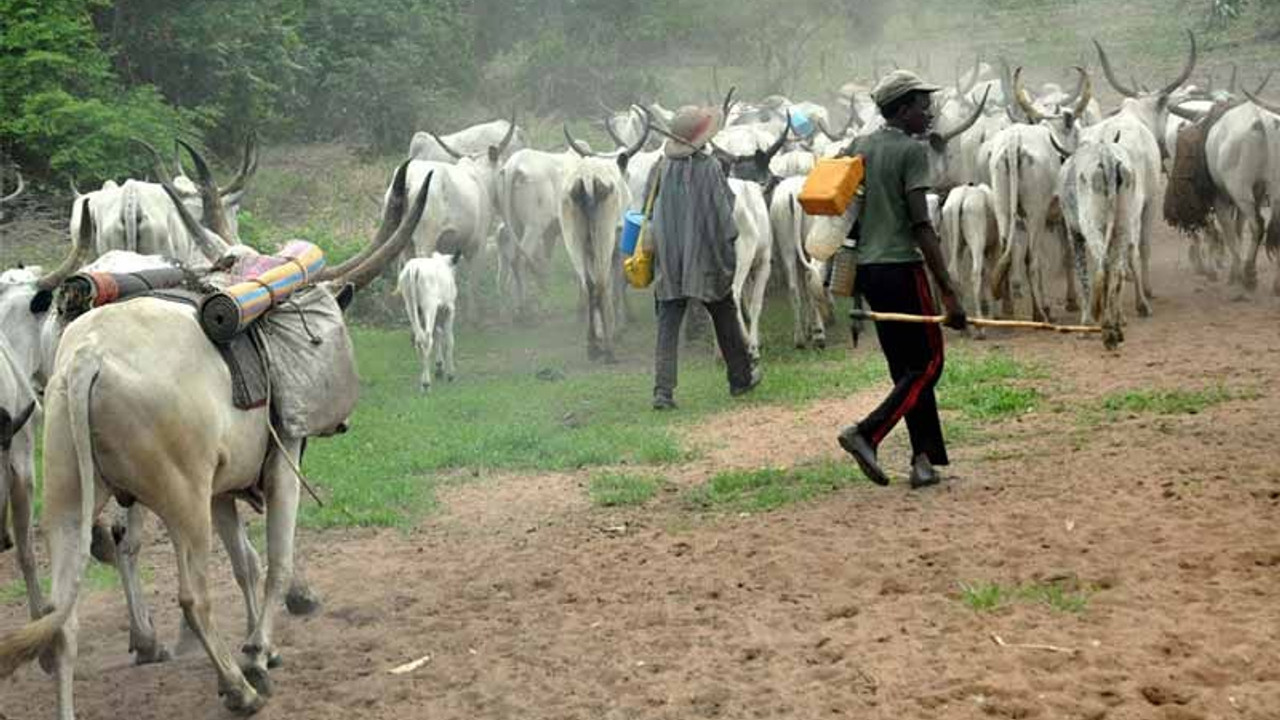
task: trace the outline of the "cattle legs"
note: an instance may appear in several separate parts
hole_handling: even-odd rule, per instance
[[[298,458],[302,440],[285,438],[283,450],[277,447],[270,452],[264,469],[267,500],[267,523],[268,567],[265,597],[253,631],[243,647],[245,675],[261,693],[270,694],[270,684],[267,672],[273,650],[272,637],[275,612],[293,575],[294,540],[300,491],[299,481],[282,452],[287,452],[291,458]]]
[[[38,618],[43,606],[43,601],[33,549],[33,535],[31,530],[34,485],[32,476],[23,468],[32,469],[31,461],[19,460],[9,470],[9,482],[10,496],[8,504],[12,511],[13,521],[13,530],[16,542],[18,563],[26,586],[29,612],[32,619]],[[0,524],[5,513],[5,503],[0,501]],[[0,544],[5,540],[2,524],[0,526]],[[4,472],[4,468],[0,468],[0,472]]]
[[[168,651],[156,638],[156,632],[147,606],[138,568],[139,555],[142,547],[147,513],[141,504],[135,503],[127,509],[119,540],[113,539],[115,545],[113,553],[114,563],[123,585],[130,619],[129,651],[134,654],[135,665],[142,665],[167,661],[170,656]],[[114,529],[110,532],[114,537]]]

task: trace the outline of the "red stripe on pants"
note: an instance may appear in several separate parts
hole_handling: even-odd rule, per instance
[[[875,430],[871,439],[873,445],[878,446],[887,434],[917,403],[921,392],[938,378],[943,358],[941,331],[937,325],[929,324],[924,327],[931,352],[931,358],[924,371],[912,384],[905,399],[893,412],[887,422]],[[916,268],[914,273],[922,314],[927,315],[935,314],[932,297],[927,278],[923,268]]]

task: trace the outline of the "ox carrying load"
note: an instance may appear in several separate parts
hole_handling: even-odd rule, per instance
[[[1164,215],[1167,222],[1184,233],[1192,234],[1204,230],[1210,221],[1215,193],[1214,183],[1210,174],[1206,154],[1206,141],[1213,126],[1233,105],[1221,102],[1215,104],[1205,116],[1180,128],[1177,133],[1176,148],[1164,202]]]

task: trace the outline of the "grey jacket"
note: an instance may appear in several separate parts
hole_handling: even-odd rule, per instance
[[[710,302],[722,300],[731,293],[736,264],[735,243],[738,233],[733,217],[735,197],[718,162],[706,154],[696,153],[688,158],[664,158],[660,165],[661,181],[649,226],[655,254],[654,263],[655,272],[654,291],[659,301],[689,298]]]

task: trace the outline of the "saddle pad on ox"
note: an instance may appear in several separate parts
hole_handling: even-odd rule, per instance
[[[256,338],[250,332],[234,336],[229,343],[211,343],[216,348],[226,364],[231,376],[233,405],[238,409],[245,410],[262,407],[266,404],[269,394],[268,374],[264,358]],[[194,308],[199,308],[201,294],[179,289],[168,289],[151,292],[147,296],[188,305]]]
[[[276,427],[282,436],[297,438],[332,435],[343,431],[358,399],[359,387],[353,346],[339,304],[326,290],[312,286],[301,290],[263,316],[254,327],[267,356],[271,387],[271,403]]]

